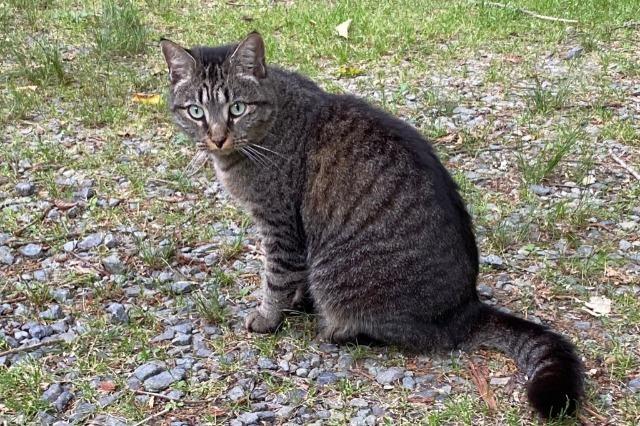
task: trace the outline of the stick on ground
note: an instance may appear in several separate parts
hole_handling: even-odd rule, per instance
[[[572,19],[561,18],[539,14],[529,10],[507,4],[500,3],[487,1],[477,1],[474,3],[488,6],[507,9],[515,11],[538,19],[557,22],[567,23],[574,24],[578,24],[579,21]]]
[[[617,163],[627,171],[636,179],[640,182],[640,174],[631,166],[615,154],[611,153],[611,156],[616,163]]]

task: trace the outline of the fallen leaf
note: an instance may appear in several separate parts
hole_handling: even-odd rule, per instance
[[[341,66],[338,70],[337,76],[340,78],[351,78],[359,76],[364,74],[365,72],[361,69],[357,67],[351,66]]]
[[[157,105],[160,101],[160,95],[158,94],[136,93],[132,96],[132,102],[137,103],[149,105]]]
[[[592,315],[597,317],[602,316],[607,316],[610,314],[612,301],[605,296],[591,296],[589,302],[585,302],[585,308],[582,308]]]
[[[22,86],[15,88],[19,91],[23,91],[27,90],[31,91],[35,91],[37,90],[37,86],[33,85],[28,85],[30,86]]]
[[[109,380],[104,380],[106,381],[101,381],[98,386],[99,390],[105,392],[111,392],[115,391],[116,387],[115,383],[113,381]]]
[[[486,368],[482,367],[477,367],[474,363],[470,361],[469,364],[469,371],[470,371],[472,380],[478,389],[479,393],[481,397],[487,405],[488,409],[492,411],[496,411],[498,407],[493,393],[488,383],[487,377],[487,373]]]
[[[336,26],[335,29],[338,35],[343,38],[348,39],[348,35],[350,24],[351,26],[352,19],[349,19],[345,21]]]

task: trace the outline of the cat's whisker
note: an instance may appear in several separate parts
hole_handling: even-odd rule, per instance
[[[239,151],[244,154],[246,158],[254,164],[258,166],[264,166],[257,159],[255,155],[249,152],[246,148],[246,146],[245,146],[237,148]]]
[[[267,166],[267,162],[272,166],[278,170],[280,170],[280,169],[276,163],[270,158],[262,152],[258,151],[252,145],[250,146],[246,146],[246,148],[250,149],[252,153],[262,159],[265,165],[266,166]]]
[[[278,152],[272,150],[263,146],[256,144],[249,144],[253,147],[261,149],[267,151],[276,155],[282,158],[283,159],[288,160],[289,158],[282,154]]]

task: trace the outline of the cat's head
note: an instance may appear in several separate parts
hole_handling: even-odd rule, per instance
[[[264,43],[259,33],[253,32],[237,45],[214,48],[197,47],[192,49],[186,49],[169,40],[161,40],[161,48],[169,68],[170,88],[170,106],[178,124],[196,143],[198,147],[219,154],[226,154],[240,149],[246,145],[259,143],[267,134],[275,117],[276,106],[273,87],[267,75]]]

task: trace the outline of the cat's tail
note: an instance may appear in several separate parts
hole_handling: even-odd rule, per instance
[[[471,335],[470,342],[475,346],[483,346],[496,349],[513,358],[522,372],[529,378],[526,386],[528,399],[532,405],[542,417],[547,418],[573,414],[583,396],[584,388],[584,367],[573,345],[565,338],[546,327],[498,310],[481,302],[473,308],[474,313],[468,317],[465,325],[461,325]],[[475,319],[469,322],[470,317]]]

